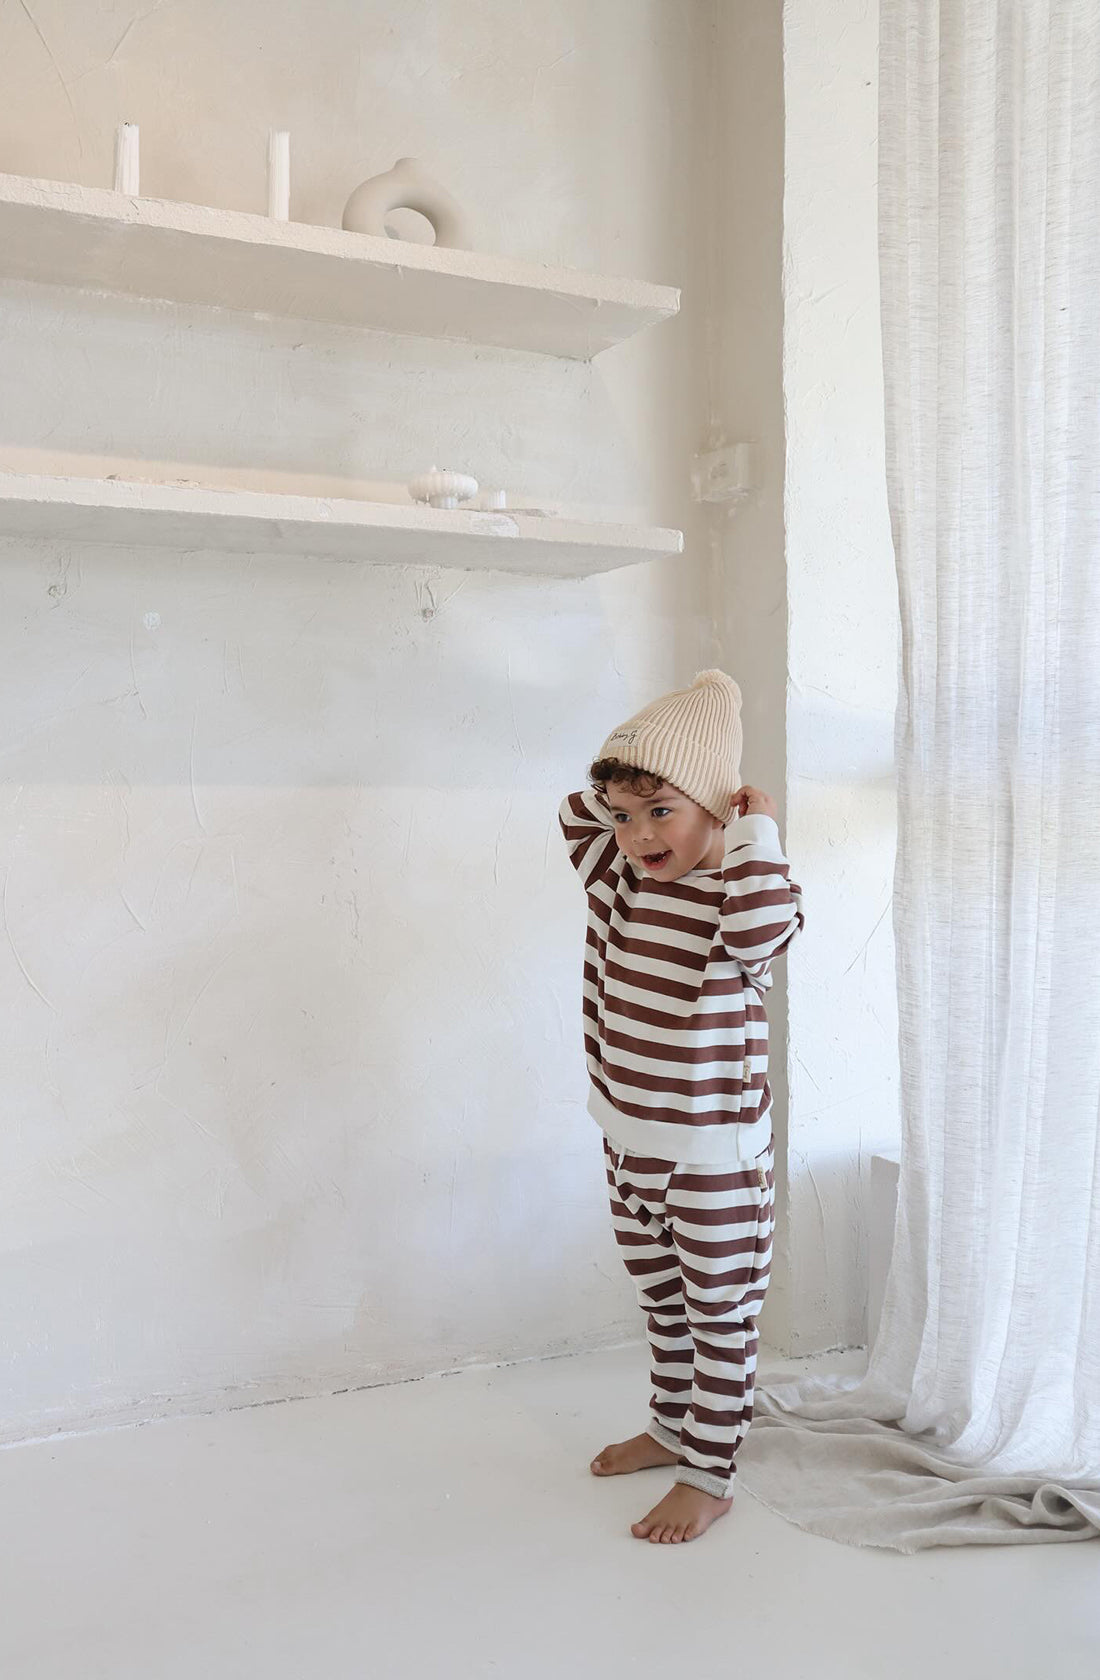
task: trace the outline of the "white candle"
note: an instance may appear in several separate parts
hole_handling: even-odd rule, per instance
[[[118,125],[116,136],[114,190],[133,196],[139,195],[139,125],[124,122]]]
[[[272,130],[269,133],[268,160],[268,214],[271,218],[285,222],[289,220],[290,175],[289,132]]]

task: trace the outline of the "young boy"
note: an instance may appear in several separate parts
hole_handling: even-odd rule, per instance
[[[770,796],[740,784],[740,690],[721,671],[705,671],[685,690],[664,696],[611,733],[590,771],[593,789],[569,796],[561,807],[561,826],[589,901],[583,997],[591,1111],[602,1128],[615,1233],[647,1319],[653,1388],[647,1432],[604,1449],[590,1467],[600,1477],[662,1465],[676,1465],[675,1486],[631,1531],[637,1538],[674,1543],[696,1538],[731,1507],[735,1453],[751,1422],[757,1339],[755,1320],[768,1282],[773,1225],[773,1154],[764,993],[771,984],[770,965],[802,925],[800,889],[790,881]]]

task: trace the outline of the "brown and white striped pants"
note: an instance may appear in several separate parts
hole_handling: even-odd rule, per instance
[[[653,1384],[649,1433],[679,1455],[677,1479],[720,1498],[731,1494],[735,1472],[734,1455],[751,1422],[758,1343],[756,1320],[768,1284],[774,1223],[774,1152],[771,1146],[750,1166],[721,1167],[678,1164],[621,1152],[604,1139],[614,1230],[647,1320]]]

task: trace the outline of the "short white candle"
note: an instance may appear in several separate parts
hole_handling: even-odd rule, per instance
[[[271,218],[285,222],[289,220],[290,173],[289,132],[272,130],[269,134],[268,159],[268,214]]]

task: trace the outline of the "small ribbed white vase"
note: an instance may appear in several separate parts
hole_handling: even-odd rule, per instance
[[[471,476],[433,467],[431,471],[411,481],[408,487],[410,495],[415,502],[428,503],[432,508],[454,510],[462,503],[471,500],[478,492],[478,481]]]

